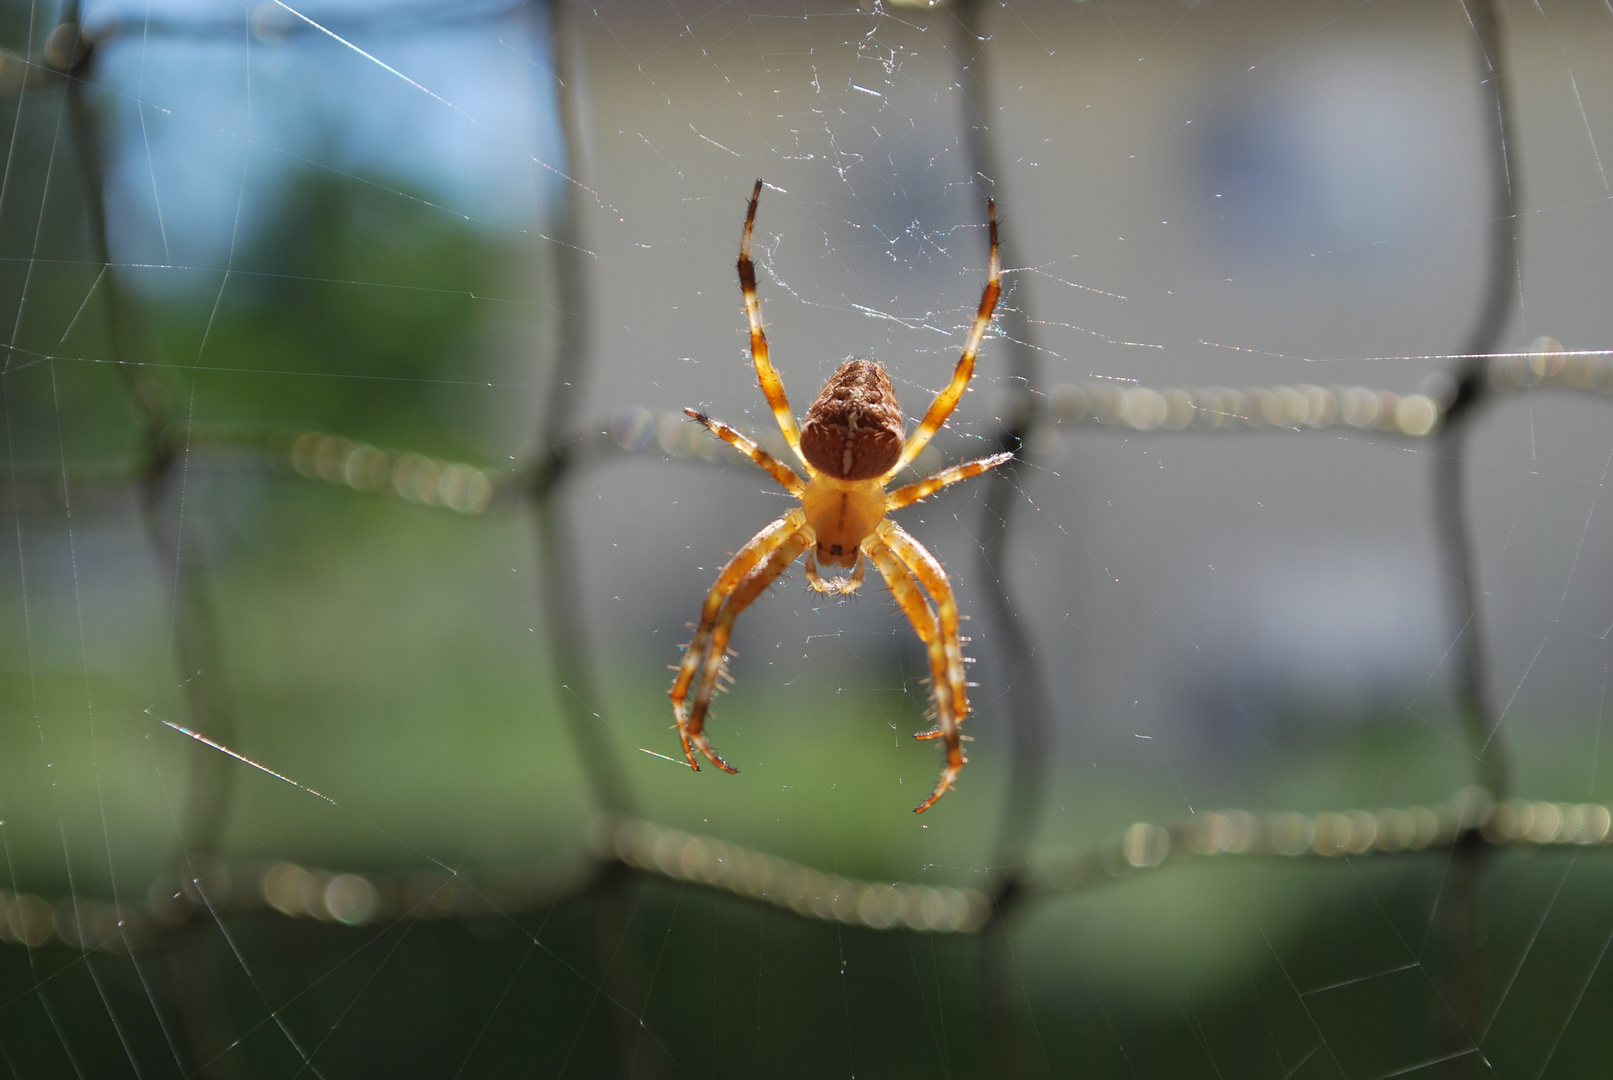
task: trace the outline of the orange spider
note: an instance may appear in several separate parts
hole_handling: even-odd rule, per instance
[[[799,432],[779,376],[770,362],[751,255],[754,222],[763,181],[757,181],[750,202],[737,266],[749,322],[752,359],[761,385],[786,442],[807,470],[807,481],[733,428],[691,408],[685,412],[756,463],[802,503],[758,532],[724,567],[703,603],[700,622],[669,690],[676,723],[690,767],[698,771],[694,748],[722,770],[736,773],[712,748],[703,730],[711,698],[722,674],[733,623],[803,552],[809,585],[820,593],[849,594],[862,585],[865,557],[879,568],[898,605],[928,650],[938,724],[915,737],[945,741],[946,762],[935,790],[914,812],[924,812],[952,787],[965,761],[959,727],[969,712],[956,602],[941,563],[886,515],[1005,462],[1013,455],[1002,453],[945,469],[926,479],[886,492],[885,485],[923,450],[954,410],[971,379],[976,355],[1000,294],[1000,269],[994,201],[989,201],[990,271],[976,317],[949,385],[936,396],[914,433],[903,442],[905,423],[887,373],[877,361],[850,359],[835,372],[808,411]],[[851,577],[822,580],[818,563],[853,568]]]

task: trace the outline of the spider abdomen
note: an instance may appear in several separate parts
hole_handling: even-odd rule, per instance
[[[839,480],[856,481],[880,477],[898,462],[902,450],[905,424],[888,375],[876,360],[852,359],[843,364],[829,380],[808,411],[800,431],[801,450],[808,463],[819,472]]]

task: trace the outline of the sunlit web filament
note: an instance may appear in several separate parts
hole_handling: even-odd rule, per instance
[[[254,761],[200,733],[163,719],[164,725],[224,754],[304,791],[339,808],[335,800],[276,771]]]
[[[481,121],[442,96],[343,37],[281,0],[272,0],[278,6],[315,29],[458,113],[473,124],[486,130],[490,130]],[[597,198],[597,193],[548,163],[530,154],[525,154],[530,160],[572,184],[576,184],[591,195]]]

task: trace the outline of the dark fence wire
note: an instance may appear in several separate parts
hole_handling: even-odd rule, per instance
[[[140,320],[122,293],[106,240],[99,132],[83,98],[98,47],[116,41],[116,26],[79,28],[77,0],[69,0],[39,59],[0,56],[0,80],[24,94],[60,85],[86,187],[92,255],[100,265],[112,361],[126,382],[143,437],[135,473],[124,478],[65,470],[57,485],[136,486],[143,518],[175,597],[172,640],[194,728],[227,745],[233,717],[204,570],[184,553],[182,522],[171,488],[192,454],[246,455],[306,477],[465,514],[526,506],[535,516],[541,597],[561,710],[599,811],[584,851],[550,865],[482,874],[355,874],[290,864],[226,864],[217,858],[236,770],[223,754],[199,744],[193,758],[174,874],[154,882],[142,903],[0,893],[0,941],[130,954],[149,990],[141,956],[167,957],[189,1057],[209,1070],[227,1069],[232,1034],[218,1011],[199,932],[237,913],[270,913],[351,925],[434,918],[510,919],[580,894],[594,899],[604,1002],[612,1013],[623,1075],[658,1076],[655,1056],[635,1052],[647,991],[622,942],[630,927],[632,891],[654,878],[691,884],[825,921],[867,928],[985,935],[981,969],[996,1041],[1008,1049],[1017,1019],[1008,1005],[1007,919],[1026,905],[1190,860],[1250,857],[1323,860],[1445,851],[1450,863],[1439,912],[1452,956],[1448,1069],[1459,1074],[1477,1068],[1482,951],[1476,898],[1488,854],[1502,847],[1613,851],[1613,817],[1608,806],[1511,799],[1507,750],[1488,684],[1489,663],[1465,491],[1468,433],[1480,408],[1512,392],[1551,388],[1613,396],[1613,357],[1605,352],[1497,353],[1518,284],[1517,194],[1498,0],[1466,0],[1493,122],[1489,164],[1495,191],[1487,281],[1475,323],[1445,390],[1408,394],[1358,387],[1151,388],[1069,384],[1041,392],[1023,297],[1010,297],[997,320],[1014,396],[990,442],[1022,454],[1044,424],[1077,424],[1130,432],[1315,430],[1338,426],[1433,443],[1434,510],[1457,654],[1455,690],[1474,767],[1474,785],[1445,805],[1301,814],[1210,811],[1171,825],[1141,823],[1081,852],[1033,852],[1053,722],[1038,649],[1013,607],[1006,547],[1018,494],[1009,474],[987,488],[980,555],[1013,718],[1011,770],[988,891],[858,881],[643,820],[609,735],[580,613],[564,489],[567,478],[653,446],[679,461],[725,461],[728,450],[676,418],[629,406],[602,427],[572,426],[588,365],[586,278],[576,256],[585,201],[571,0],[551,0],[545,11],[569,178],[555,245],[560,337],[532,462],[514,475],[365,445],[326,433],[195,426],[179,417],[164,364],[150,363]],[[972,170],[1007,207],[987,106],[991,4],[963,0],[952,8]],[[175,22],[149,32],[222,36],[253,32],[238,24]],[[429,4],[404,13],[408,30],[448,17]],[[456,18],[503,18],[522,9],[489,4]],[[48,501],[50,484],[17,481]]]

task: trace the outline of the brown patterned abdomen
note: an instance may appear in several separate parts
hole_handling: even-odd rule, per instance
[[[876,360],[849,360],[834,373],[807,413],[800,431],[802,451],[808,462],[821,473],[841,480],[863,480],[880,476],[895,464],[901,453],[905,425],[888,375]]]

